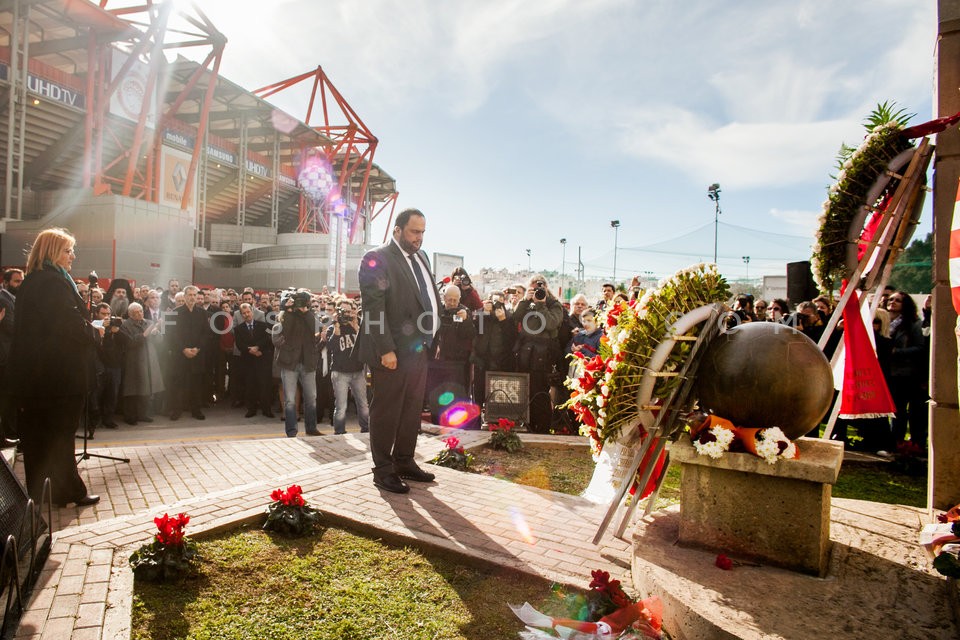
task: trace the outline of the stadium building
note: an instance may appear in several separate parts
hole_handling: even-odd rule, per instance
[[[0,170],[3,216],[0,226],[0,265],[22,266],[29,244],[41,228],[66,226],[79,240],[74,276],[81,279],[94,268],[100,276],[165,286],[170,278],[217,286],[251,286],[262,289],[298,286],[355,292],[357,263],[371,243],[371,223],[380,213],[392,216],[397,194],[394,179],[373,162],[377,140],[320,68],[255,90],[240,87],[218,73],[227,40],[197,8],[182,12],[171,3],[137,5],[83,0],[0,0]],[[267,99],[304,82],[313,86],[302,120],[272,105]],[[183,57],[186,47],[205,56],[201,63]]]

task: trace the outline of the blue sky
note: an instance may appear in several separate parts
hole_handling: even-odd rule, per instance
[[[375,160],[398,181],[399,209],[415,205],[427,214],[426,251],[464,255],[468,270],[484,267],[527,268],[527,248],[533,269],[561,269],[561,237],[567,238],[565,273],[573,271],[579,246],[588,277],[613,275],[614,233],[609,220],[619,219],[617,278],[638,272],[663,276],[690,263],[713,258],[714,205],[707,197],[708,184],[720,183],[719,267],[730,278],[785,273],[784,263],[809,258],[809,246],[841,141],[856,145],[863,135],[861,120],[879,102],[892,99],[924,121],[931,118],[937,3],[896,0],[762,1],[576,0],[272,0],[203,0],[204,11],[229,40],[220,73],[250,90],[321,66],[380,141]],[[306,112],[308,86],[277,95],[270,101],[302,119]],[[374,239],[382,240],[386,215],[375,221]],[[929,203],[917,236],[931,230]]]

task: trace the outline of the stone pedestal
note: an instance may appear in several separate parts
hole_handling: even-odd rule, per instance
[[[832,485],[836,482],[843,458],[843,443],[802,437],[795,441],[800,451],[800,459],[781,460],[772,465],[755,456],[745,453],[727,453],[719,459],[699,455],[691,444],[688,436],[684,435],[670,447],[671,462],[680,463],[682,472],[679,535],[679,543],[724,552],[734,556],[823,577],[827,571],[830,552],[830,505]]]

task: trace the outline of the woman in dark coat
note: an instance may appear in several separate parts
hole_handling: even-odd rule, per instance
[[[921,324],[916,304],[908,292],[898,291],[888,296],[887,310],[891,320],[889,331],[892,344],[889,359],[889,388],[896,407],[896,414],[892,424],[893,447],[903,441],[909,424],[910,440],[925,451],[927,446],[928,418],[928,362],[927,343],[922,333]]]
[[[40,231],[27,259],[26,276],[18,292],[13,342],[10,357],[11,383],[14,396],[22,411],[20,424],[25,473],[29,495],[39,502],[42,496],[44,479],[50,477],[53,503],[62,506],[72,502],[80,506],[98,503],[99,496],[89,494],[78,472],[75,454],[75,435],[80,423],[86,395],[94,388],[94,363],[98,332],[87,319],[85,306],[69,273],[74,259],[75,238],[63,229],[53,228]]]

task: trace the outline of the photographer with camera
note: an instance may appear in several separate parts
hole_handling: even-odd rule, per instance
[[[94,309],[93,327],[103,328],[104,332],[97,347],[97,356],[95,362],[97,377],[97,385],[88,404],[88,434],[92,438],[99,423],[108,428],[118,428],[114,418],[118,404],[122,372],[122,346],[118,334],[124,319],[111,315],[111,306],[106,303],[100,303]]]
[[[477,317],[477,334],[470,359],[473,366],[473,386],[474,402],[481,406],[485,403],[486,397],[485,380],[487,371],[513,371],[515,364],[512,348],[516,340],[516,330],[504,302],[498,297],[483,301],[483,308]]]
[[[315,373],[319,357],[318,344],[320,320],[311,309],[311,296],[309,291],[299,290],[295,292],[286,292],[280,303],[281,310],[277,326],[273,328],[272,340],[276,350],[276,363],[279,368],[284,400],[284,423],[287,437],[297,437],[297,384],[301,387],[305,427],[307,435],[323,435],[317,430],[316,381]]]
[[[358,419],[361,433],[369,432],[369,409],[367,400],[366,377],[365,366],[356,347],[356,339],[359,332],[359,319],[356,301],[344,297],[337,303],[335,319],[331,326],[326,329],[326,343],[330,358],[331,366],[330,378],[332,383],[335,409],[333,417],[334,433],[338,435],[346,434],[345,421],[349,394],[352,394],[358,413]]]
[[[537,274],[531,278],[529,287],[514,311],[512,319],[519,329],[519,335],[516,346],[517,371],[529,373],[530,407],[530,427],[533,432],[546,433],[551,429],[553,409],[550,393],[551,376],[556,373],[556,365],[560,355],[558,340],[558,330],[563,321],[564,311],[562,305],[552,294],[543,275]]]
[[[426,390],[433,424],[441,424],[442,413],[453,405],[452,401],[441,405],[441,398],[448,397],[463,401],[469,398],[469,360],[476,332],[471,313],[461,302],[461,292],[457,286],[450,284],[443,292],[443,306],[439,312],[439,327],[436,335],[434,360],[430,363]]]
[[[478,291],[472,286],[472,280],[466,271],[463,267],[458,267],[451,273],[451,283],[460,289],[460,303],[472,312],[478,312],[484,307]]]

